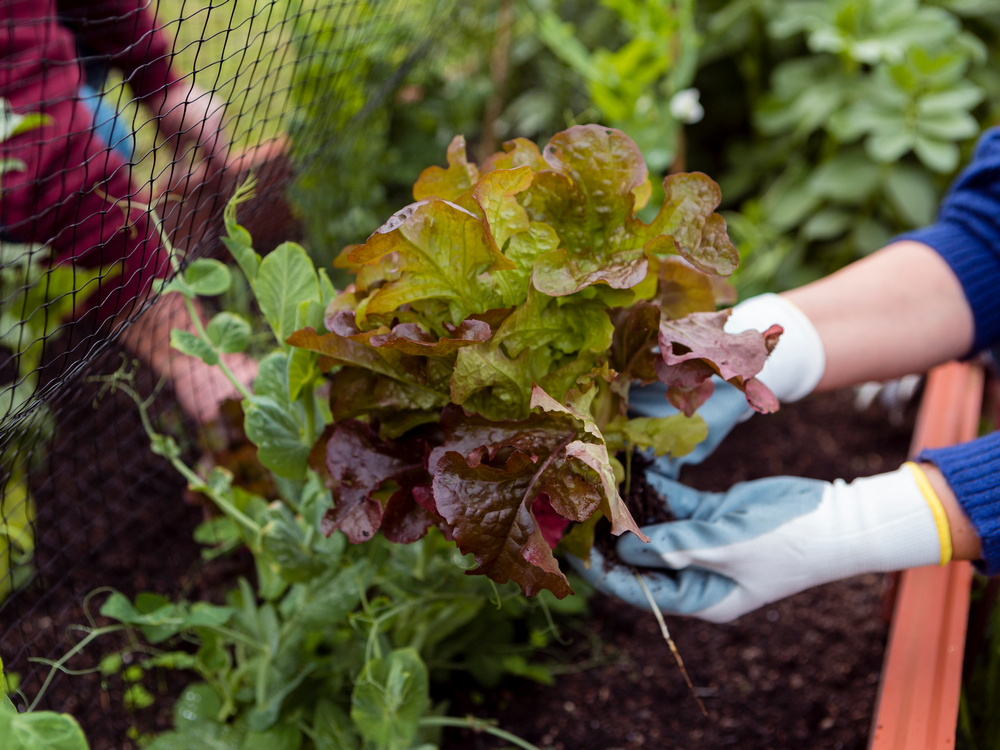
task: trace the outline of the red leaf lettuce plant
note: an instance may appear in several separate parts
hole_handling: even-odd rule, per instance
[[[354,544],[371,539],[379,529],[390,542],[413,542],[435,524],[479,563],[474,571],[500,583],[514,579],[529,596],[547,588],[560,598],[572,592],[551,550],[559,540],[578,554],[588,555],[595,520],[605,516],[616,536],[628,530],[644,538],[618,491],[625,472],[614,454],[639,447],[660,455],[684,455],[706,436],[705,423],[693,412],[711,395],[713,373],[740,387],[755,410],[766,412],[778,408],[773,395],[755,378],[781,329],[732,335],[722,331],[728,312],[716,312],[718,277],[731,275],[739,259],[718,213],[720,188],[704,174],[675,174],[664,179],[665,201],[649,225],[636,217],[653,190],[637,145],[621,131],[588,124],[557,133],[542,151],[525,138],[511,141],[479,167],[466,159],[464,138],[456,136],[448,150],[448,168],[426,168],[413,188],[415,202],[395,214],[363,244],[345,249],[336,264],[354,273],[356,282],[330,299],[321,321],[304,306],[289,337],[288,373],[306,366],[330,373],[330,423],[309,455],[310,466],[323,474],[336,499],[322,522],[326,534],[340,528]],[[667,397],[682,413],[666,418],[628,418],[629,386],[658,380],[668,385]],[[255,412],[269,406],[252,403],[246,425],[253,440]]]

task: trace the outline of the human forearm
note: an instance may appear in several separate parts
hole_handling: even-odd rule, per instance
[[[781,295],[803,311],[815,327],[823,343],[826,359],[825,370],[817,389],[830,390],[871,380],[882,380],[914,372],[922,372],[937,364],[970,353],[974,337],[974,321],[972,312],[958,280],[946,262],[930,247],[914,241],[900,241],[825,278]]]

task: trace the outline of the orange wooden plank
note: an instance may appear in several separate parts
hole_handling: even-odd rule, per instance
[[[972,572],[968,562],[955,562],[946,567],[928,567],[906,571],[901,576],[889,637],[869,747],[873,750],[935,750],[954,747]],[[983,370],[976,365],[952,362],[934,369],[929,374],[912,444],[914,454],[925,448],[941,447],[969,440],[976,436],[980,412],[984,378]]]

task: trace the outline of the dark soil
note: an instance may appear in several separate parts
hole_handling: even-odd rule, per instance
[[[862,748],[867,735],[886,631],[882,616],[884,577],[868,576],[812,590],[721,627],[685,618],[669,618],[670,628],[711,717],[704,720],[681,678],[651,615],[596,596],[588,626],[603,644],[602,666],[560,677],[554,689],[514,680],[485,695],[463,685],[447,694],[452,713],[498,718],[502,726],[538,744],[560,749],[765,747]],[[0,604],[0,654],[8,670],[21,674],[26,695],[35,696],[49,670],[28,658],[58,659],[82,636],[72,627],[88,623],[83,597],[99,586],[111,586],[131,596],[143,590],[218,602],[239,574],[252,574],[252,561],[246,552],[206,565],[190,535],[205,514],[201,506],[183,501],[183,482],[165,460],[151,453],[133,401],[121,393],[104,395],[95,409],[91,402],[102,386],[79,380],[54,407],[61,428],[41,469],[33,473],[32,487],[38,511],[35,583]],[[690,470],[683,479],[703,489],[723,489],[735,481],[783,473],[826,479],[872,474],[892,468],[905,458],[913,416],[892,427],[883,411],[853,412],[849,393],[813,398],[737,428],[708,465]],[[152,708],[132,713],[123,707],[124,684],[120,677],[56,675],[39,708],[73,712],[96,750],[133,750],[136,735],[170,728],[170,708],[190,674],[169,671],[146,676],[144,684],[158,699]],[[76,670],[94,667],[102,656],[126,645],[125,639],[110,634],[88,647],[66,666]],[[448,731],[445,746],[451,750],[500,747],[504,744],[464,731]],[[108,373],[118,368],[118,353],[110,350],[89,368],[90,373]],[[163,408],[156,416],[163,427],[181,426],[177,411]],[[586,639],[577,635],[565,658],[572,663]],[[98,595],[89,607],[95,613],[103,599]],[[168,392],[157,403],[171,403]],[[139,383],[146,393],[153,383]]]
[[[710,717],[703,717],[670,654],[652,614],[595,594],[589,625],[603,646],[606,664],[560,677],[554,688],[514,681],[485,695],[472,689],[453,693],[450,712],[499,719],[500,726],[540,746],[564,750],[739,747],[743,750],[774,748],[866,748],[887,630],[885,615],[886,575],[869,575],[817,587],[721,626],[690,618],[668,617],[668,626]],[[906,457],[914,418],[912,409],[898,422],[877,406],[861,413],[854,410],[850,391],[813,397],[737,427],[706,465],[686,468],[682,480],[700,489],[722,491],[735,482],[783,474],[829,480],[870,475],[896,468]],[[466,730],[449,730],[444,750],[468,750],[504,747],[504,742]],[[569,654],[584,650],[578,634]]]
[[[96,595],[86,609],[83,598],[99,587],[113,587],[131,597],[144,590],[172,597],[203,598],[217,603],[239,575],[252,574],[254,564],[247,553],[204,565],[191,532],[205,518],[203,509],[183,500],[185,483],[166,460],[152,454],[134,402],[121,392],[104,394],[94,406],[102,384],[79,379],[70,387],[65,404],[53,403],[59,428],[41,467],[33,471],[31,485],[37,510],[35,564],[38,575],[28,587],[0,604],[0,655],[7,671],[19,673],[25,695],[34,698],[50,670],[28,658],[59,659],[84,636],[75,626],[88,626],[88,610],[102,626],[109,621],[95,616],[106,596]],[[128,750],[139,746],[127,735],[171,728],[171,707],[185,684],[191,681],[190,673],[163,671],[145,678],[144,687],[161,698],[152,708],[133,713],[124,708],[122,699],[126,686],[119,675],[105,679],[98,673],[73,676],[57,674],[38,708],[70,712],[79,720],[94,750]],[[101,657],[129,645],[121,633],[100,637],[66,665],[81,671],[96,666]],[[170,392],[162,392],[154,409],[157,425],[177,433],[181,418],[176,408],[161,408],[173,402]],[[114,371],[121,362],[115,349],[95,360],[87,372],[106,374]],[[148,394],[154,385],[141,373],[136,387]],[[190,456],[198,455],[193,446],[186,446]]]

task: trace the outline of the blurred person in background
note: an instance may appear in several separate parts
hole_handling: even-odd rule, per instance
[[[170,351],[170,329],[192,326],[180,295],[169,295],[155,302],[140,325],[121,325],[147,297],[154,279],[169,275],[170,265],[160,231],[148,208],[154,205],[165,215],[162,230],[190,251],[205,235],[209,216],[220,209],[239,172],[261,155],[249,151],[233,161],[224,131],[224,105],[172,66],[172,42],[163,32],[148,4],[142,0],[7,0],[0,4],[0,96],[15,113],[41,113],[45,123],[0,145],[0,159],[17,159],[26,168],[5,173],[0,191],[0,228],[4,240],[47,247],[54,262],[104,270],[100,278],[78,292],[77,317],[89,310],[98,318],[104,336],[120,330],[123,346],[161,377],[169,377],[179,403],[187,414],[202,422],[217,418],[219,400],[237,395],[229,381],[202,362]],[[119,69],[138,100],[152,111],[170,161],[159,195],[133,181],[131,167],[135,147],[132,133],[101,92],[108,67]],[[256,375],[256,363],[242,355],[226,355],[229,366],[247,383]],[[177,155],[195,150],[198,158],[192,170]]]

